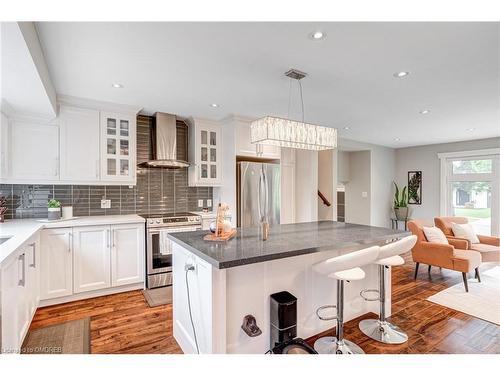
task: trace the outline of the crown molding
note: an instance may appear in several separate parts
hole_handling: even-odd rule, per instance
[[[103,101],[85,98],[76,97],[67,95],[58,95],[57,100],[59,105],[65,105],[72,106],[89,109],[110,111],[123,112],[129,113],[135,116],[143,109],[142,107]]]

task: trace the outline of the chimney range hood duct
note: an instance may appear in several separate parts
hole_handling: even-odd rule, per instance
[[[178,160],[177,157],[177,134],[176,115],[158,112],[155,115],[155,120],[151,129],[151,141],[152,159],[140,164],[140,166],[173,169],[185,168],[189,166],[188,161]]]

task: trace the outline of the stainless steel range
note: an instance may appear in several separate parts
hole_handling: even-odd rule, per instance
[[[173,281],[172,276],[172,253],[171,242],[167,237],[167,233],[195,231],[202,229],[201,216],[187,212],[180,213],[160,215],[144,215],[146,222],[146,254],[147,276],[147,288],[149,289],[167,286],[171,289]]]

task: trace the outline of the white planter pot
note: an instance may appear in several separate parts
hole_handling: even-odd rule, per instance
[[[48,208],[48,219],[51,220],[59,220],[61,217],[61,209],[59,208]]]

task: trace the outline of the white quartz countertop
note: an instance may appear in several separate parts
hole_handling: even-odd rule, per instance
[[[0,263],[2,263],[11,253],[15,251],[27,241],[32,236],[38,231],[45,228],[58,228],[82,226],[99,225],[125,224],[130,223],[141,223],[146,220],[138,215],[133,214],[129,215],[117,215],[81,217],[70,220],[51,222],[41,222],[36,219],[21,219],[9,220],[4,223],[0,223],[0,238],[11,237],[0,245]]]

